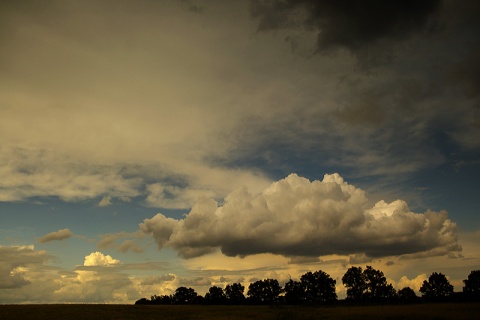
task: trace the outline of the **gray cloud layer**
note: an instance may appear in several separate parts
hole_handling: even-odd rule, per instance
[[[219,207],[216,202],[207,198],[198,201],[184,220],[175,220],[158,213],[153,219],[147,219],[139,226],[143,232],[152,234],[159,248],[172,247],[184,258],[191,258],[212,252],[220,248],[223,253],[229,256],[242,256],[261,253],[273,253],[288,256],[318,256],[332,254],[349,254],[362,253],[374,257],[409,254],[442,255],[461,249],[457,242],[456,225],[448,219],[446,212],[436,212],[428,211],[422,214],[411,212],[404,201],[398,200],[391,203],[379,202],[373,207],[368,207],[364,191],[346,183],[338,174],[326,175],[322,181],[312,181],[293,174],[284,179],[276,182],[257,195],[251,195],[246,188],[238,189],[227,196],[223,205]]]
[[[478,2],[439,1],[296,1],[236,2],[212,1],[198,7],[197,3],[137,1],[116,3],[113,11],[110,2],[83,1],[75,4],[52,0],[40,5],[29,2],[0,4],[0,102],[2,109],[0,120],[0,201],[10,202],[37,197],[57,197],[64,201],[96,200],[102,206],[122,200],[134,199],[143,205],[172,209],[191,208],[199,195],[221,199],[237,186],[246,185],[255,192],[291,172],[314,178],[326,172],[341,172],[345,176],[369,179],[375,185],[390,179],[402,182],[425,169],[463,163],[476,163],[480,144],[479,45]]]

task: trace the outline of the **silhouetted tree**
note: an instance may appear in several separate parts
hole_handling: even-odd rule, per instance
[[[205,295],[205,302],[209,304],[225,304],[226,300],[226,296],[224,291],[221,287],[213,286],[209,288],[209,293],[208,291]]]
[[[145,298],[142,298],[138,300],[135,303],[135,305],[146,305],[151,304],[151,301]]]
[[[328,274],[320,270],[313,273],[308,271],[306,274],[302,275],[300,280],[305,293],[305,299],[307,303],[330,303],[337,300],[337,296],[335,290],[336,281],[331,278]]]
[[[437,299],[447,297],[453,295],[453,287],[448,280],[442,273],[438,273],[434,272],[429,276],[428,281],[424,280],[422,285],[419,291],[422,293],[423,297],[431,299]]]
[[[245,287],[239,283],[234,283],[226,286],[224,291],[227,299],[228,303],[233,304],[239,304],[244,303],[245,299],[244,292]]]
[[[347,299],[356,301],[360,301],[363,297],[364,293],[367,288],[365,276],[363,272],[361,267],[350,267],[346,272],[342,278],[342,283],[347,289]]]
[[[342,282],[347,288],[347,298],[356,301],[366,300],[375,301],[396,298],[396,292],[392,285],[388,284],[383,272],[372,268],[371,266],[367,266],[363,272],[361,267],[350,267],[342,278]]]
[[[409,287],[404,287],[398,291],[398,297],[401,302],[410,303],[410,302],[414,302],[418,300],[418,296],[416,295],[414,290]]]
[[[384,275],[382,271],[374,269],[371,266],[367,266],[363,273],[364,273],[366,282],[366,291],[363,296],[367,299],[374,300],[391,299],[396,296],[396,292],[392,285],[387,283],[386,277]]]
[[[467,279],[463,280],[464,283],[463,292],[469,296],[480,297],[480,270],[473,270],[469,275]]]
[[[197,295],[195,298],[193,303],[196,304],[206,304],[205,299],[202,295]]]
[[[248,290],[247,294],[251,302],[258,304],[274,304],[278,302],[280,293],[282,293],[282,289],[276,279],[266,279],[264,280],[260,280],[250,284]]]
[[[285,293],[285,302],[288,304],[297,304],[304,303],[306,299],[305,292],[305,290],[301,282],[295,281],[294,281],[290,279],[289,281],[285,283],[284,291]]]
[[[197,298],[198,294],[196,293],[194,289],[190,288],[182,287],[178,287],[180,288],[177,288],[174,295],[173,296],[173,300],[175,304],[192,304],[197,302]]]
[[[168,295],[164,295],[156,296],[158,295],[153,295],[151,298],[151,304],[173,304],[174,302],[174,300],[172,296]]]

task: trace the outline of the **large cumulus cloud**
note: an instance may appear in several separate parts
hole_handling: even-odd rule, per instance
[[[350,254],[361,253],[374,257],[409,254],[438,255],[461,250],[457,242],[456,225],[448,219],[447,213],[428,211],[422,214],[412,212],[404,201],[398,200],[391,203],[381,201],[370,207],[364,191],[345,182],[339,174],[325,175],[323,181],[312,181],[292,174],[282,180],[275,182],[258,195],[253,195],[245,188],[237,189],[226,197],[224,204],[219,206],[213,199],[200,198],[183,220],[177,220],[158,214],[152,218],[144,220],[140,227],[143,232],[152,234],[159,248],[170,247],[178,251],[179,256],[190,258],[213,252],[219,249],[227,256],[243,256],[261,253],[272,253],[287,256],[318,256],[332,254]]]

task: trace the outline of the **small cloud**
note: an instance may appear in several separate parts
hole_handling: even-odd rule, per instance
[[[148,193],[146,200],[146,204],[151,207],[174,209],[180,209],[191,208],[196,202],[199,197],[214,197],[214,192],[207,190],[190,188],[178,186],[166,185],[159,183],[155,183],[153,184],[147,185],[146,189]]]
[[[417,191],[423,191],[431,189],[430,187],[414,187],[414,190]]]
[[[356,254],[350,255],[348,262],[353,265],[354,264],[359,264],[368,263],[373,261],[373,258],[372,258],[368,256],[363,253],[359,254]]]
[[[103,235],[99,242],[97,244],[97,249],[111,249],[113,248],[118,250],[121,252],[125,252],[132,251],[136,253],[144,252],[144,249],[132,239],[138,239],[142,238],[146,235],[142,232],[138,231],[133,233],[122,232],[111,234],[107,234]],[[118,243],[118,241],[124,239],[125,239],[122,243]],[[126,239],[127,238],[132,238],[130,239]]]
[[[39,241],[37,242],[43,243],[51,241],[62,240],[67,239],[73,236],[73,233],[68,229],[64,229],[49,233],[37,239]]]
[[[447,258],[452,259],[463,259],[464,257],[464,255],[460,253],[449,252],[451,253],[447,254]]]
[[[141,285],[154,285],[161,284],[168,281],[172,281],[176,278],[175,277],[173,274],[169,274],[167,275],[161,276],[157,276],[147,277],[142,280]]]
[[[104,196],[98,204],[99,207],[104,207],[108,206],[112,204],[111,200],[111,196]]]
[[[117,265],[121,264],[121,261],[113,258],[109,255],[105,255],[100,252],[96,251],[98,252],[94,252],[89,255],[85,256],[84,264],[82,265],[87,266],[106,266]]]
[[[414,277],[416,278],[410,279],[406,276],[402,276],[400,279],[397,283],[396,287],[399,288],[409,287],[418,292],[423,283],[427,278],[427,274],[421,274]]]
[[[118,246],[118,249],[119,251],[124,253],[130,251],[130,250],[136,253],[140,253],[144,252],[144,249],[133,241],[134,240],[125,240],[123,243]]]
[[[387,261],[385,264],[386,266],[390,266],[395,265],[395,262],[390,260],[391,261]]]
[[[295,257],[290,257],[290,261],[287,263],[292,264],[304,264],[317,263],[320,261],[318,257],[300,256],[293,256]]]
[[[179,280],[180,285],[187,286],[209,286],[212,284],[212,280],[210,278],[206,277],[203,277],[199,276],[201,277],[189,278],[183,278]]]

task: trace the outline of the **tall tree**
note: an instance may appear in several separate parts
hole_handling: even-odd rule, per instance
[[[156,296],[158,295],[153,295],[151,298],[151,304],[171,304],[175,302],[172,295],[164,295]]]
[[[226,286],[224,292],[225,290],[225,294],[228,301],[228,303],[235,304],[240,304],[244,302],[245,300],[244,291],[245,287],[239,283],[234,283]]]
[[[409,287],[405,287],[399,290],[398,291],[398,297],[401,302],[413,302],[417,300],[418,298],[414,290]]]
[[[247,294],[250,299],[253,303],[264,304],[274,304],[278,302],[280,293],[282,293],[282,289],[276,279],[266,279],[264,280],[259,280],[255,282],[250,284],[248,290]]]
[[[374,269],[368,265],[364,271],[361,267],[350,267],[342,278],[342,282],[347,289],[347,299],[356,301],[367,300],[380,300],[393,298],[396,296],[396,292],[392,285],[387,283],[387,280],[382,271]]]
[[[303,288],[304,288],[306,302],[311,303],[331,303],[337,299],[335,288],[336,281],[333,279],[326,273],[320,270],[313,273],[308,271],[306,274],[302,275],[300,280]]]
[[[209,288],[209,290],[205,295],[205,302],[209,304],[225,304],[226,300],[226,296],[224,291],[221,287],[213,286]]]
[[[180,288],[177,288],[174,295],[173,294],[173,299],[175,304],[191,304],[196,303],[198,294],[196,293],[194,289],[190,288],[182,287],[178,287]]]
[[[347,299],[358,301],[362,299],[367,287],[366,282],[365,276],[363,272],[361,267],[357,267],[351,266],[346,272],[342,278],[342,283],[347,289]]]
[[[289,281],[285,283],[284,289],[285,295],[285,302],[288,304],[300,304],[306,301],[305,292],[305,290],[301,282],[290,279]]]
[[[473,270],[469,275],[467,279],[463,280],[464,283],[463,292],[471,295],[480,296],[480,270]]]
[[[366,292],[364,293],[364,297],[371,300],[376,300],[387,299],[392,298],[396,296],[396,292],[392,285],[387,283],[387,280],[382,271],[374,269],[370,266],[367,266],[363,273],[364,273],[366,282]]]
[[[438,298],[447,297],[453,294],[453,287],[448,280],[444,274],[434,272],[429,276],[428,281],[424,280],[422,285],[419,291],[422,293],[423,297],[428,298],[434,298],[432,299]]]

